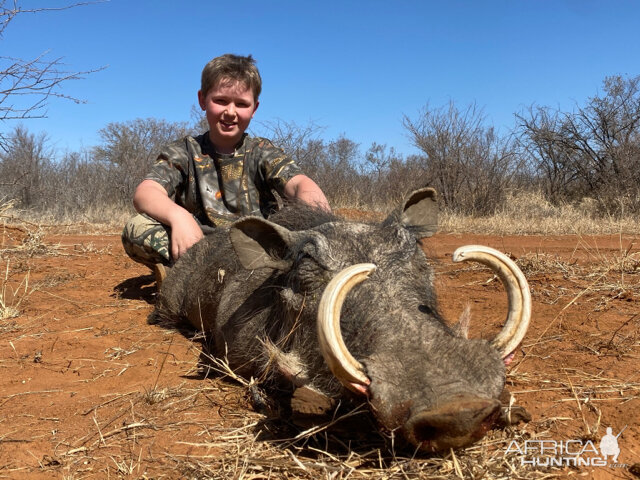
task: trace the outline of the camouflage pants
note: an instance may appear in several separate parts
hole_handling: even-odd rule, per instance
[[[151,267],[158,263],[169,265],[171,264],[170,246],[170,235],[169,228],[150,217],[144,214],[139,214],[130,219],[125,225],[121,238],[125,252],[135,261]]]

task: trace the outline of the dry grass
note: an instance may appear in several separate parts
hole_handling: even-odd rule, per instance
[[[449,452],[439,455],[424,455],[398,447],[394,438],[376,433],[374,428],[365,431],[340,431],[340,425],[358,417],[359,412],[342,412],[336,417],[307,429],[251,411],[246,399],[257,395],[255,382],[236,375],[222,359],[210,359],[206,366],[216,371],[217,377],[202,379],[195,388],[186,384],[164,385],[161,374],[173,358],[172,341],[163,345],[159,371],[136,391],[113,391],[78,415],[92,419],[92,427],[80,435],[59,440],[54,455],[37,458],[41,471],[67,479],[95,477],[99,472],[114,477],[260,480],[265,479],[407,479],[424,478],[447,479],[537,479],[578,477],[585,472],[542,468],[524,464],[516,453],[505,453],[513,440],[521,443],[528,439],[557,438],[557,427],[578,424],[582,438],[595,438],[603,433],[601,410],[605,402],[626,403],[640,398],[640,383],[635,379],[621,379],[567,367],[536,373],[520,373],[517,365],[506,378],[514,394],[527,396],[542,392],[551,397],[550,408],[570,406],[576,412],[574,418],[558,415],[548,415],[529,424],[490,431],[487,437],[464,451]],[[567,260],[545,253],[521,255],[517,262],[531,282],[535,299],[571,305],[575,298],[585,298],[593,302],[593,309],[604,308],[622,292],[640,299],[640,254],[627,244],[611,254],[583,241],[578,247],[589,261]],[[599,357],[636,358],[640,342],[640,315],[630,317],[615,330],[586,338],[577,348]],[[3,257],[19,257],[31,261],[37,256],[69,254],[58,245],[48,245],[41,234],[47,227],[22,223],[24,242],[0,250]],[[0,302],[17,309],[29,298],[29,270],[21,281],[11,282],[12,263],[7,260],[1,280]],[[91,363],[130,361],[142,349],[135,340],[132,344],[115,344],[104,350],[102,358]],[[187,428],[193,432],[192,441],[174,441],[156,447],[153,438],[162,435],[170,436]],[[81,303],[83,317],[94,315],[111,325],[105,306]],[[111,253],[90,243],[73,248],[79,255],[92,255]],[[546,329],[538,338],[527,342],[524,347],[532,358],[544,344]],[[554,275],[563,279],[564,290],[548,287],[548,279]],[[19,466],[6,468],[3,474],[19,476],[31,473]],[[1,432],[0,441],[20,441],[20,433]],[[16,394],[0,398],[0,405],[21,399]],[[81,225],[62,226],[70,232],[83,232]],[[115,371],[123,372],[130,364],[111,364]],[[70,279],[51,279],[50,287]],[[11,324],[2,319],[0,329]],[[39,395],[45,393],[33,391],[23,395]],[[103,375],[98,371],[92,381]]]
[[[539,479],[564,478],[566,474],[559,469],[534,467],[523,462],[515,452],[506,453],[513,440],[523,445],[525,440],[552,438],[545,426],[516,426],[490,432],[484,439],[463,451],[451,451],[436,455],[427,455],[396,447],[393,436],[382,436],[371,423],[365,430],[353,429],[350,419],[362,416],[363,410],[357,408],[306,429],[249,410],[237,411],[231,423],[222,420],[215,424],[203,424],[192,442],[176,442],[192,448],[188,455],[169,452],[156,452],[155,461],[172,469],[180,478],[209,479],[371,479],[375,480],[427,478],[442,479],[460,478],[507,479]],[[236,374],[223,359],[209,357],[206,365],[220,375],[196,390],[185,388],[159,389],[155,386],[143,396],[145,402],[167,411],[180,412],[197,397],[217,390],[234,391],[233,398],[255,396],[255,383]],[[589,392],[595,392],[595,396],[616,393],[630,399],[640,395],[640,384],[623,384],[615,379],[595,378],[583,372],[567,372],[573,383],[569,389],[566,382],[550,383],[524,376],[510,375],[511,384],[542,385],[545,391],[564,390],[568,395],[559,402],[574,400],[576,393],[582,397]],[[163,425],[140,422],[125,425],[132,429],[151,428],[155,430],[180,428],[177,423]],[[92,458],[94,451],[92,447],[84,450],[72,449],[71,454],[82,453],[82,458]],[[122,460],[117,462],[118,468],[141,468],[130,457],[123,467]],[[551,417],[545,420],[546,424],[553,424],[564,419]],[[587,428],[593,436],[598,430],[598,424]],[[118,434],[122,429],[115,429],[110,435]],[[339,428],[343,421],[347,423],[347,428]]]
[[[507,198],[503,208],[493,215],[482,217],[452,213],[442,206],[439,219],[440,231],[446,233],[469,233],[493,235],[569,235],[640,234],[640,216],[626,215],[612,216],[603,216],[597,210],[596,202],[592,199],[586,198],[578,204],[565,204],[558,206],[552,205],[540,192],[512,192]],[[351,220],[382,221],[390,210],[398,205],[389,205],[373,212],[368,205],[354,204],[346,198],[332,205],[339,215]]]
[[[585,235],[606,234],[640,234],[640,218],[636,216],[603,217],[596,212],[595,202],[591,199],[585,199],[578,205],[568,204],[554,207],[541,193],[523,192],[513,192],[507,199],[501,211],[489,217],[475,217],[442,212],[440,219],[440,228],[442,232],[461,233],[474,233],[500,235],[516,235],[535,234],[550,235],[581,234]]]
[[[10,319],[20,316],[20,307],[22,303],[30,294],[29,285],[29,271],[23,278],[16,287],[9,286],[10,280],[10,261],[7,259],[3,277],[0,278],[0,333],[3,333],[12,328],[14,324],[9,322]]]
[[[638,263],[640,252],[630,253],[629,248],[618,253],[608,254],[595,252],[591,247],[579,244],[576,249],[586,253],[591,259],[586,262],[575,259],[563,260],[554,255],[539,252],[523,254],[515,260],[529,282],[532,295],[537,301],[548,304],[555,304],[563,299],[582,298],[586,301],[595,303],[592,311],[601,311],[607,309],[614,300],[640,300],[640,270]],[[448,272],[449,276],[457,276],[466,271],[487,271],[487,277],[482,283],[498,282],[499,278],[487,268],[479,264],[469,264]]]
[[[562,297],[578,296],[596,303],[594,311],[606,310],[614,300],[623,300],[632,301],[640,298],[640,251],[633,252],[634,244],[622,245],[618,251],[602,251],[595,245],[591,245],[580,236],[575,251],[576,257],[564,262],[555,256],[543,253],[527,253],[518,258],[516,262],[530,282],[533,295],[546,303],[555,303]],[[563,288],[557,287],[553,281],[554,278],[562,278]],[[586,260],[578,261],[577,256],[579,252]]]
[[[232,383],[220,377],[202,382],[200,387],[153,388],[143,393],[116,394],[109,400],[88,410],[86,414],[94,416],[94,428],[84,436],[61,445],[53,467],[63,467],[68,471],[82,472],[82,465],[102,465],[107,457],[109,471],[122,475],[140,475],[147,473],[153,478],[163,478],[159,472],[172,472],[167,478],[212,479],[371,479],[375,480],[424,478],[541,479],[562,477],[558,471],[544,470],[523,464],[515,453],[505,454],[512,440],[522,442],[526,439],[544,437],[544,432],[531,433],[528,427],[517,427],[493,431],[479,443],[462,451],[451,451],[438,455],[426,455],[395,448],[393,437],[384,437],[376,433],[350,432],[338,429],[341,423],[359,415],[361,411],[348,412],[305,430],[239,407],[237,400],[250,394],[252,382],[237,376],[222,360],[217,360],[214,368],[234,377]],[[183,429],[188,426],[197,427],[192,441],[177,441],[173,449],[153,451],[151,458],[146,450],[144,462],[140,461],[141,452],[138,443],[147,436]],[[229,410],[215,421],[200,419],[185,420],[200,400],[218,397],[223,391],[226,401],[217,407]],[[106,421],[95,415],[106,404],[115,407],[121,404],[120,413]],[[189,454],[180,453],[182,447],[188,447]]]
[[[594,303],[593,311],[607,310],[613,301],[621,300],[632,301],[640,300],[640,252],[636,250],[633,242],[623,246],[621,237],[621,244],[618,250],[600,250],[596,244],[590,244],[582,236],[578,236],[576,245],[572,258],[562,259],[556,255],[542,252],[527,252],[514,259],[528,280],[532,295],[540,303],[555,304],[564,299],[580,299]],[[448,270],[448,275],[454,277],[469,271],[478,271],[487,272],[487,277],[480,282],[486,284],[499,281],[497,276],[486,267],[475,262]]]
[[[510,192],[501,211],[489,217],[478,217],[447,212],[444,208],[440,215],[440,231],[450,233],[472,233],[499,235],[516,235],[533,234],[554,235],[577,234],[591,235],[600,234],[640,234],[640,217],[629,215],[604,217],[598,213],[596,203],[593,199],[585,198],[578,204],[553,205],[539,192]],[[135,212],[131,209],[118,206],[91,207],[83,211],[69,212],[63,215],[37,211],[17,210],[14,202],[0,199],[0,219],[12,224],[38,226],[43,229],[55,227],[59,231],[69,234],[79,233],[86,234],[101,234],[119,232],[124,224]],[[359,204],[346,197],[333,201],[333,207],[337,213],[349,219],[372,221],[380,221],[386,217],[386,213],[372,210],[370,206]],[[386,210],[390,210],[398,206],[394,204],[387,206]]]
[[[556,255],[539,252],[533,253],[526,253],[518,258],[516,261],[518,265],[527,278],[537,275],[554,272],[559,273],[566,277],[570,277],[574,276],[579,268],[575,261],[569,262],[563,261]]]
[[[236,429],[233,433],[233,440],[226,443],[227,453],[214,455],[193,456],[189,458],[173,457],[177,470],[187,478],[269,479],[401,479],[426,478],[441,479],[462,478],[511,479],[529,479],[558,478],[551,472],[536,471],[532,468],[522,467],[517,456],[504,454],[511,440],[529,436],[513,432],[509,438],[489,437],[479,444],[462,452],[451,451],[441,456],[419,457],[383,450],[375,445],[351,445],[349,453],[336,453],[334,449],[328,449],[322,446],[333,442],[330,435],[318,438],[301,440],[285,439],[274,442],[259,441],[254,431],[255,426],[250,422],[244,429]]]
[[[7,212],[11,211],[14,208],[15,204],[15,200],[9,199],[2,197],[4,198],[0,198],[0,218],[2,218],[6,217]]]
[[[110,233],[120,232],[126,221],[135,214],[132,208],[128,209],[121,206],[103,206],[102,208],[90,207],[83,211],[71,212],[62,215],[34,210],[23,210],[15,208],[15,202],[0,199],[0,219],[6,225],[12,225],[29,230],[38,229],[47,231],[54,229],[58,232],[68,234],[99,235]]]

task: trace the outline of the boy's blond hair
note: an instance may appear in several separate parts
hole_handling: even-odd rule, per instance
[[[248,88],[250,88],[256,101],[261,93],[262,81],[254,60],[251,55],[246,56],[240,56],[232,54],[226,54],[215,58],[208,62],[202,72],[201,85],[202,96],[206,96],[211,89],[216,87],[224,80],[240,81]]]

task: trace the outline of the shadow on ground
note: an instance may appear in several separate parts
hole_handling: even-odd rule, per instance
[[[149,304],[155,304],[156,289],[155,280],[153,275],[143,275],[127,279],[118,284],[114,288],[114,295],[124,299],[133,300],[142,300]]]

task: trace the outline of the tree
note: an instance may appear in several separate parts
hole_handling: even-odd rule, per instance
[[[131,208],[131,197],[122,197],[121,182],[122,176],[117,165],[95,159],[90,150],[86,149],[78,152],[66,152],[48,173],[48,179],[43,190],[43,195],[47,200],[46,207],[49,213],[59,218],[75,217],[79,213],[83,215],[90,215],[94,211],[104,219],[105,211],[109,212],[109,206],[121,212]]]
[[[38,194],[43,186],[47,171],[51,169],[51,159],[54,151],[48,146],[49,139],[45,134],[35,135],[22,126],[18,126],[7,137],[4,151],[0,151],[0,175],[1,181],[0,186],[4,196],[18,199],[20,207],[32,207],[40,202],[41,198]]]
[[[366,178],[362,178],[362,182],[369,182],[363,186],[364,200],[366,204],[374,206],[379,209],[397,205],[408,192],[428,185],[423,169],[419,162],[415,162],[415,156],[410,156],[406,159],[392,147],[387,149],[387,145],[373,142],[365,153],[363,168]]]
[[[344,135],[340,135],[337,139],[330,142],[327,146],[328,162],[331,168],[338,171],[350,172],[355,171],[359,158],[359,144],[350,139],[346,138]]]
[[[590,97],[584,107],[577,106],[573,112],[562,112],[545,107],[531,107],[527,112],[517,116],[519,123],[518,130],[525,149],[543,181],[547,192],[554,198],[563,196],[567,199],[579,199],[585,196],[595,196],[607,208],[617,204],[621,196],[626,195],[636,199],[636,208],[640,208],[637,189],[640,182],[640,76],[629,78],[613,76],[604,78],[603,94]]]
[[[193,105],[192,106],[190,115],[191,119],[191,125],[190,132],[192,136],[196,136],[205,132],[209,130],[209,126],[208,121],[205,114],[199,106]]]
[[[376,178],[379,180],[385,171],[387,171],[392,163],[397,157],[395,150],[392,146],[388,153],[386,145],[373,142],[372,144],[365,154],[365,168],[370,171],[375,172]]]
[[[451,101],[447,107],[437,108],[424,107],[417,119],[413,120],[405,115],[403,123],[410,135],[413,144],[423,152],[423,163],[424,179],[426,183],[435,187],[445,204],[451,209],[465,213],[484,214],[492,213],[499,205],[518,168],[513,147],[509,139],[499,137],[493,127],[485,126],[485,119],[481,111],[473,104],[461,110]]]
[[[48,101],[51,97],[63,98],[78,103],[84,103],[84,101],[62,91],[63,85],[70,81],[84,78],[85,75],[101,70],[103,68],[83,71],[68,70],[62,62],[62,57],[50,58],[46,51],[29,59],[17,58],[0,54],[0,120],[40,118],[47,117],[46,109]],[[64,10],[97,2],[87,2],[75,3],[60,7],[26,9],[21,7],[18,0],[0,0],[0,39],[1,39],[12,20],[17,16],[22,14]],[[4,144],[2,134],[0,134],[0,147]]]
[[[527,159],[533,179],[537,179],[536,184],[542,191],[547,199],[555,203],[571,196],[571,192],[577,187],[577,171],[575,167],[575,150],[559,140],[563,127],[563,119],[561,114],[542,107],[530,107],[526,115],[522,114],[518,115],[520,135],[518,141],[522,156]]]
[[[282,120],[276,120],[271,122],[263,122],[260,124],[265,131],[265,135],[276,145],[281,148],[298,164],[306,169],[317,169],[319,165],[318,162],[323,155],[324,143],[319,139],[319,135],[324,129],[312,122],[306,125],[302,126],[294,122],[290,122]]]
[[[144,177],[163,146],[186,135],[188,127],[186,123],[174,123],[152,118],[143,119],[139,118],[131,121],[110,123],[98,132],[103,143],[92,150],[96,160],[113,164],[118,166],[119,178],[119,188],[123,197],[132,198],[135,188]]]

